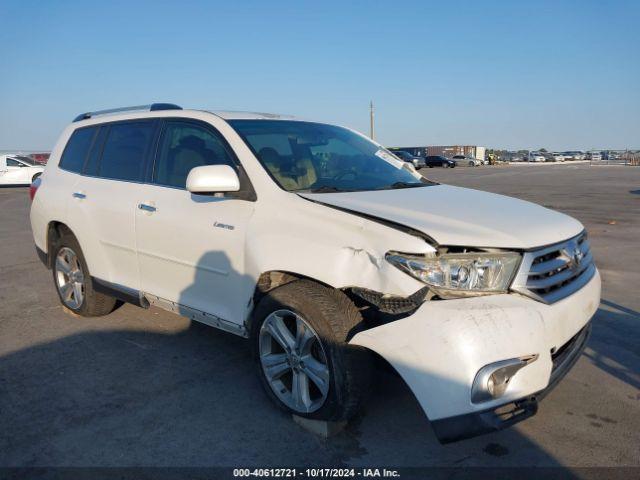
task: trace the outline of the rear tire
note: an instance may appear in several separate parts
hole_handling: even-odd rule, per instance
[[[330,421],[348,420],[357,413],[369,390],[372,362],[372,355],[365,348],[348,344],[349,340],[361,326],[362,318],[357,308],[343,292],[306,280],[299,280],[276,288],[263,297],[256,309],[252,325],[251,340],[261,382],[268,396],[282,410],[302,417]],[[309,341],[310,348],[301,347]]]
[[[107,315],[113,311],[116,305],[116,299],[107,295],[97,292],[93,288],[93,284],[90,273],[80,246],[75,236],[70,233],[64,233],[54,244],[51,250],[52,256],[52,267],[54,283],[61,302],[67,309],[80,316],[90,317]]]

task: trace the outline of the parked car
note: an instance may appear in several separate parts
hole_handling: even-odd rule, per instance
[[[584,153],[579,151],[564,151],[566,152],[562,152],[565,157],[566,160],[584,160],[586,157]]]
[[[537,152],[530,152],[528,159],[529,162],[544,162],[546,161],[546,157],[541,153]]]
[[[553,162],[564,162],[565,160],[565,156],[557,151],[546,157],[546,161]]]
[[[426,166],[430,168],[437,167],[449,168],[453,168],[456,166],[456,162],[443,156],[427,156],[425,159]]]
[[[463,155],[456,155],[452,157],[453,161],[459,166],[465,166],[474,167],[482,165],[481,161],[477,159]]]
[[[442,443],[504,428],[535,414],[538,402],[567,372],[581,354],[590,331],[590,321],[600,302],[600,280],[582,223],[568,216],[529,202],[485,192],[430,182],[375,142],[347,128],[263,114],[183,110],[171,104],[153,104],[146,110],[93,112],[80,115],[63,132],[52,153],[44,175],[36,182],[30,217],[37,253],[49,269],[62,305],[79,316],[107,316],[122,300],[145,308],[153,305],[248,339],[255,354],[257,371],[268,397],[285,411],[311,419],[340,420],[351,418],[366,399],[373,367],[371,351],[385,358],[410,387]]]
[[[0,185],[5,186],[28,186],[38,177],[43,173],[44,167],[36,164],[26,157],[11,155],[0,155]]]
[[[601,152],[597,151],[593,151],[595,152],[588,152],[587,155],[587,159],[591,161],[601,161],[603,158]]]
[[[403,161],[412,164],[416,168],[421,168],[425,166],[425,162],[424,158],[415,156],[405,151],[399,150],[390,150],[393,154]]]

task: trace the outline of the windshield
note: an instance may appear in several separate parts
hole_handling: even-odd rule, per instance
[[[385,189],[419,187],[432,184],[406,164],[384,149],[362,136],[345,128],[330,125],[297,121],[269,120],[230,120],[229,124],[239,133],[274,180],[286,191],[304,191],[316,193],[350,191],[381,190]]]

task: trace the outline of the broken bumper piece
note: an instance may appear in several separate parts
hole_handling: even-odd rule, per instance
[[[448,443],[507,428],[534,415],[537,411],[539,402],[552,390],[571,368],[580,356],[586,345],[591,329],[590,323],[563,347],[563,355],[557,362],[554,358],[550,382],[546,388],[534,395],[494,408],[486,410],[433,421],[431,424],[437,437],[441,443]]]
[[[364,331],[354,336],[350,343],[369,348],[385,358],[400,374],[414,394],[430,421],[439,440],[446,443],[508,427],[535,414],[539,400],[564,376],[579,357],[587,341],[589,330],[589,321],[596,311],[600,300],[600,277],[597,272],[589,283],[569,297],[550,305],[544,304],[516,294],[507,294],[451,300],[427,301],[413,315]],[[520,369],[510,380],[504,394],[497,398],[477,403],[471,402],[471,392],[474,379],[479,370],[492,363],[534,354],[540,358]]]

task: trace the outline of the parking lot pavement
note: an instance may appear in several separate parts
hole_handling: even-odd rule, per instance
[[[508,430],[445,446],[438,444],[427,421],[409,390],[398,377],[382,371],[377,374],[375,388],[363,414],[338,436],[324,441],[301,429],[290,418],[273,407],[262,392],[245,340],[153,308],[147,311],[126,304],[108,317],[94,319],[76,318],[62,312],[48,271],[40,264],[33,249],[28,217],[29,200],[25,189],[0,189],[0,466],[154,466],[376,466],[591,466],[640,465],[640,268],[640,168],[626,167],[594,168],[564,165],[539,168],[488,167],[422,170],[430,179],[524,198],[573,215],[586,225],[603,279],[603,302],[594,320],[594,331],[586,352],[562,383],[544,400],[536,416]]]

